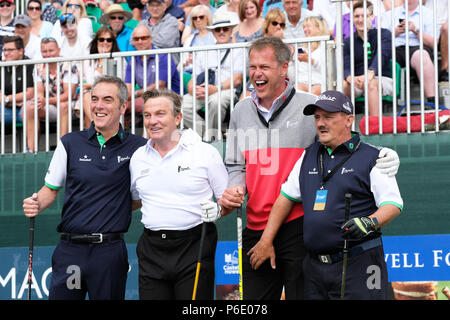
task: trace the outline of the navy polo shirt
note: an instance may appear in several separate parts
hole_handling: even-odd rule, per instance
[[[355,150],[361,138],[356,133],[351,139],[337,147],[333,152],[325,147],[320,142],[316,142],[307,148],[300,171],[299,177],[301,197],[303,202],[304,214],[304,244],[309,251],[320,254],[328,254],[342,250],[344,241],[340,227],[345,221],[345,193],[352,193],[350,218],[367,216],[375,212],[378,208],[371,189],[370,173],[376,162],[379,152],[377,148],[361,142],[359,148]],[[349,153],[353,154],[325,184],[324,189],[328,191],[324,210],[314,210],[314,206],[317,190],[321,189],[322,175],[319,157],[320,152],[323,156],[324,176],[334,169]],[[379,230],[363,241],[380,235]],[[350,246],[354,245],[360,242],[352,242]]]
[[[115,135],[105,142],[100,133],[92,125],[88,130],[73,132],[62,137],[56,149],[50,164],[45,180],[46,186],[56,190],[65,186],[65,194],[61,221],[57,228],[57,232],[74,233],[96,233],[127,232],[131,219],[131,203],[129,161],[134,151],[147,142],[144,138],[125,132],[121,126]]]

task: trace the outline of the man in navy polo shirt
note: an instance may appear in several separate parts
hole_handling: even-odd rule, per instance
[[[120,123],[120,116],[126,112],[128,91],[125,84],[119,77],[101,76],[93,83],[91,103],[91,112],[93,123],[89,129],[83,131],[70,133],[62,137],[57,146],[45,178],[45,184],[38,192],[25,199],[23,205],[25,216],[32,218],[49,207],[55,201],[60,189],[65,186],[65,194],[61,221],[56,230],[61,233],[61,240],[54,251],[52,259],[52,276],[49,299],[85,299],[87,292],[90,299],[124,299],[128,267],[127,252],[122,234],[127,231],[131,220],[131,205],[129,161],[135,150],[146,143],[146,139],[125,132]]]
[[[295,203],[301,201],[304,209],[304,244],[308,252],[303,265],[305,277],[305,299],[340,299],[341,289],[344,238],[349,240],[349,247],[345,299],[387,299],[387,271],[382,244],[380,227],[387,224],[400,214],[403,204],[395,177],[381,173],[379,168],[375,167],[379,152],[377,148],[361,142],[358,134],[350,131],[354,119],[352,102],[343,93],[335,91],[326,91],[320,95],[315,103],[305,106],[304,115],[314,115],[316,128],[319,140],[307,148],[295,165],[288,178],[281,188],[281,193],[273,206],[267,226],[258,247],[270,248],[270,260],[276,258],[272,243],[274,235]],[[349,220],[345,221],[345,196],[349,192],[352,196]],[[260,262],[259,252],[250,251],[252,266],[257,267]]]

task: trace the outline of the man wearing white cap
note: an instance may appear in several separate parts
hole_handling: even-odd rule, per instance
[[[133,30],[124,24],[131,19],[132,13],[128,11],[124,10],[122,6],[118,4],[114,4],[109,7],[101,17],[99,21],[104,25],[109,26],[111,30],[115,33],[117,43],[121,52],[134,51],[134,47],[130,44],[130,40]]]
[[[243,49],[235,49],[231,52],[230,48],[214,51],[203,51],[198,54],[193,72],[193,76],[188,85],[188,92],[183,99],[184,126],[193,128],[195,123],[195,130],[207,141],[217,139],[218,130],[219,111],[222,123],[226,114],[226,110],[229,106],[232,99],[234,99],[236,89],[242,82],[243,69],[244,67],[242,63],[245,52]],[[231,43],[232,29],[236,24],[232,22],[226,17],[220,14],[215,14],[213,21],[213,25],[206,27],[212,31],[218,45]],[[206,96],[208,99],[207,111],[204,121],[199,114],[194,114],[193,110],[194,100],[196,112],[206,110]],[[207,74],[208,86],[206,86],[206,80],[205,73]],[[205,122],[209,125],[205,129]],[[218,71],[220,63],[220,75]]]

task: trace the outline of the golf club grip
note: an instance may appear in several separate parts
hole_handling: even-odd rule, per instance
[[[28,300],[31,300],[31,294],[32,274],[32,262],[33,258],[34,240],[35,219],[33,216],[31,219],[30,217],[29,236],[29,258],[28,279]]]
[[[346,223],[349,219],[350,215],[350,210],[352,198],[352,194],[348,193],[346,193],[345,196],[345,221]]]
[[[242,207],[238,207],[237,210],[237,232],[238,244],[238,248],[242,248]]]
[[[344,240],[343,257],[342,279],[341,280],[341,300],[345,300],[346,275],[347,270],[348,252],[348,241],[347,236]],[[345,197],[345,223],[349,220],[350,214],[351,202],[352,198],[352,194],[346,192]]]
[[[240,299],[238,300],[243,300],[243,280],[242,259],[242,206],[241,206],[237,208],[237,228],[238,248],[238,253],[239,273],[239,291]]]
[[[198,261],[199,262],[201,261],[203,249],[205,236],[206,232],[206,223],[203,223],[202,226],[200,242],[200,246],[199,250]]]
[[[207,223],[203,222],[202,227],[200,241],[198,258],[197,263],[196,272],[195,276],[193,292],[192,296],[192,300],[196,300],[196,296],[198,284],[198,282],[201,266],[201,262],[203,250],[204,242],[206,231],[206,224]]]

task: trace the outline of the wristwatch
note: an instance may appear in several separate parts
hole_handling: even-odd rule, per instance
[[[5,99],[4,100],[7,105],[10,101],[10,100],[9,96],[5,96]]]
[[[379,223],[377,218],[375,217],[371,218],[372,221],[375,229],[379,226]]]

